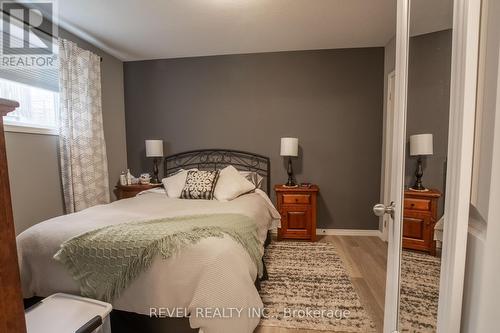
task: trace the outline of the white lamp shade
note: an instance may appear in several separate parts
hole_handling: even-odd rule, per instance
[[[410,156],[433,155],[433,134],[419,134],[410,136]]]
[[[281,146],[280,155],[283,156],[298,156],[298,138],[281,138]]]
[[[145,140],[146,150],[146,156],[149,157],[163,157],[163,140]]]

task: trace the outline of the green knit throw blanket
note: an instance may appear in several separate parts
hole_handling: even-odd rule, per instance
[[[249,217],[238,214],[211,214],[202,215],[185,216],[144,221],[132,222],[108,226],[82,234],[64,242],[54,258],[64,264],[74,279],[80,283],[81,295],[109,302],[119,297],[121,292],[128,287],[131,282],[150,267],[156,255],[160,255],[166,259],[178,253],[182,248],[196,243],[203,239],[210,237],[222,237],[227,234],[238,243],[242,245],[258,268],[260,278],[263,270],[262,261],[263,249],[257,235],[257,228],[255,222]]]

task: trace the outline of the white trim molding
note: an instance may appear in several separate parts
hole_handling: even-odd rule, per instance
[[[378,237],[382,240],[382,232],[377,229],[373,230],[357,229],[316,229],[316,235],[319,236],[323,235],[334,236],[359,236]],[[277,235],[277,228],[269,230],[273,235]]]
[[[444,237],[441,270],[437,328],[437,333],[460,332],[462,303],[465,267],[471,190],[476,103],[481,4],[481,0],[454,0],[451,82],[450,93],[450,112],[448,146],[447,184],[445,204],[445,215],[447,220],[454,222],[448,224],[444,231]]]
[[[317,235],[324,235],[347,236],[363,236],[378,237],[382,240],[382,233],[379,229],[374,230],[370,230],[350,229],[317,229],[316,232]]]
[[[7,132],[13,132],[30,134],[45,135],[49,135],[58,136],[59,134],[58,130],[53,128],[43,127],[33,126],[29,126],[13,124],[9,124],[8,121],[4,121],[4,131]]]

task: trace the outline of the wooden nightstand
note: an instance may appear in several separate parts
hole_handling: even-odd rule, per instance
[[[317,198],[319,188],[316,184],[309,187],[301,187],[289,188],[282,185],[276,185],[275,189],[277,200],[277,208],[281,215],[281,228],[278,229],[278,240],[287,239],[292,239],[316,241]]]
[[[118,199],[119,200],[134,197],[139,193],[146,190],[154,188],[160,187],[163,185],[161,184],[151,184],[143,185],[139,184],[135,185],[119,185],[119,183],[116,187],[116,192],[115,192]]]
[[[438,201],[441,195],[440,191],[432,190],[423,192],[408,190],[404,191],[403,237],[402,246],[406,249],[410,249],[428,252],[432,255],[436,255],[436,243],[434,240],[434,228],[437,221],[437,211]]]

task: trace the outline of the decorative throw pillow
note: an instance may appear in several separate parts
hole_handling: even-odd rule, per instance
[[[227,201],[232,200],[243,194],[247,193],[255,189],[256,187],[252,182],[248,180],[242,175],[239,172],[234,166],[230,165],[225,168],[221,170],[218,182],[217,182],[214,194],[215,198],[220,201]]]
[[[214,197],[214,193],[215,189],[219,176],[220,170],[216,170],[214,171],[188,171],[188,172],[184,187],[181,194],[181,198],[186,199],[201,199],[212,200]]]
[[[163,184],[168,197],[173,198],[178,198],[180,197],[187,179],[188,171],[197,171],[197,169],[193,169],[187,170],[182,169],[170,176],[162,179]]]

